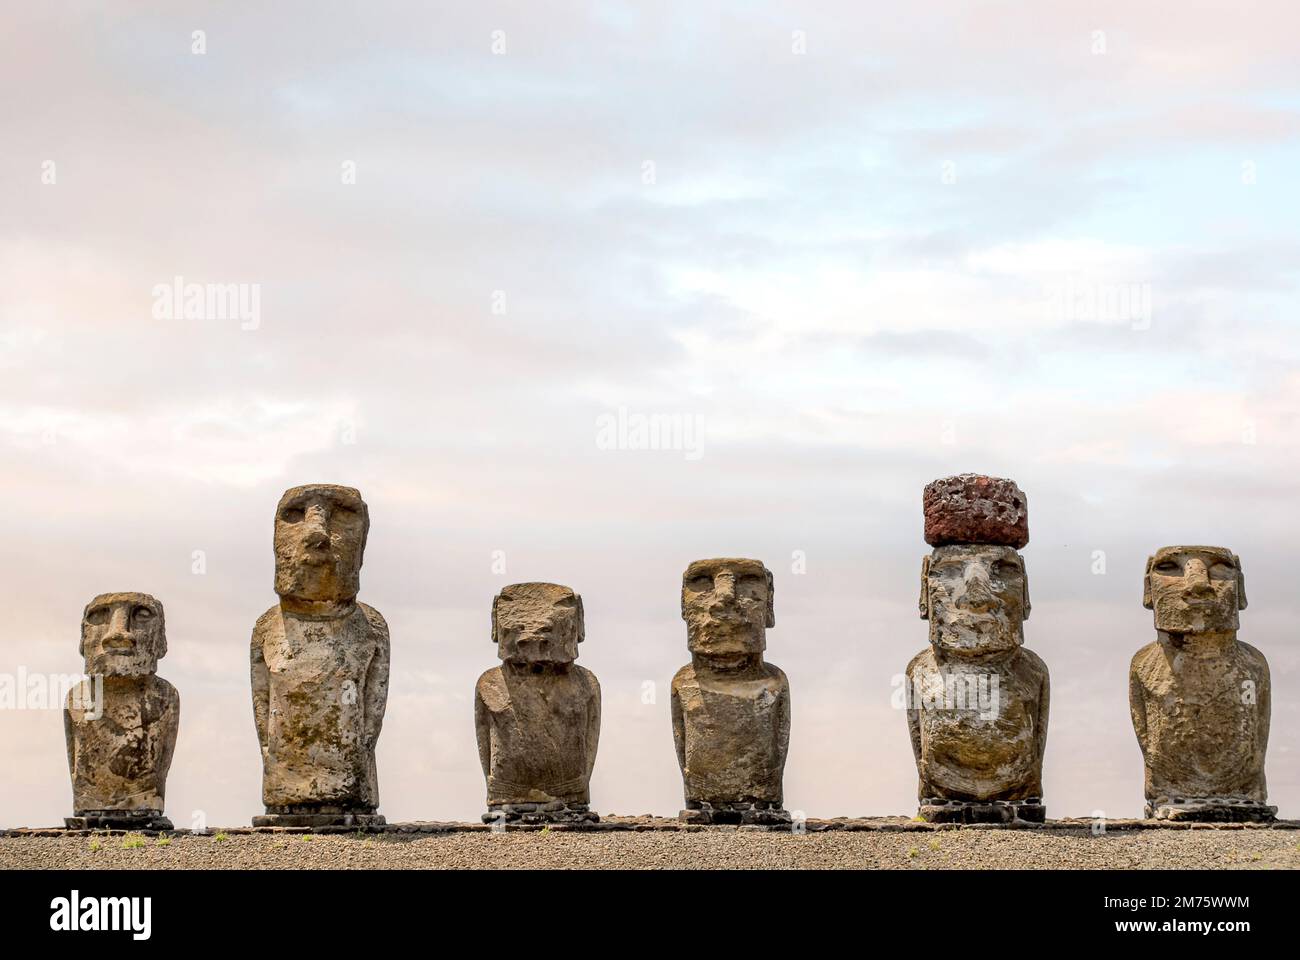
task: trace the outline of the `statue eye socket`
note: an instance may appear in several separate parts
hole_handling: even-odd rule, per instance
[[[281,512],[281,519],[286,522],[293,523],[297,523],[303,520],[305,516],[305,512],[303,508],[299,507],[288,507]]]
[[[1236,574],[1236,570],[1228,564],[1222,563],[1216,563],[1210,569],[1210,576],[1215,579],[1227,580],[1235,578]]]
[[[1165,574],[1176,574],[1180,572],[1181,568],[1179,564],[1170,560],[1166,560],[1156,564],[1154,569],[1159,572]]]
[[[335,508],[335,512],[346,517],[351,517],[356,516],[359,512],[356,507],[346,504],[338,504]]]
[[[694,592],[710,592],[713,588],[713,581],[711,577],[707,576],[697,576],[688,581],[687,585],[688,589]]]
[[[753,596],[760,595],[765,587],[765,579],[754,575],[746,575],[739,580],[739,587],[747,594]]]
[[[1019,572],[1016,565],[1008,561],[1003,560],[995,563],[993,567],[993,572],[1000,577],[1006,577],[1014,575]]]
[[[86,621],[91,624],[96,625],[102,625],[108,622],[109,612],[107,608],[100,607],[90,611],[86,615]]]
[[[154,615],[153,611],[146,607],[139,607],[134,611],[133,616],[134,619],[140,621],[147,621],[153,619]]]

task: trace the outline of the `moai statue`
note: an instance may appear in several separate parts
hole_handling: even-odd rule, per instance
[[[488,670],[476,681],[474,711],[479,756],[487,784],[487,809],[483,822],[594,822],[600,818],[589,809],[589,784],[596,756],[600,729],[601,690],[594,673],[574,663],[585,634],[582,601],[569,587],[547,583],[522,583],[505,587],[492,601],[492,636],[503,664]]]
[[[1238,640],[1239,610],[1247,607],[1240,559],[1227,548],[1206,546],[1167,546],[1147,560],[1142,605],[1153,610],[1157,639],[1137,652],[1131,662],[1129,690],[1132,719],[1145,762],[1145,817],[1158,819],[1200,821],[1272,821],[1278,808],[1268,805],[1264,766],[1270,723],[1270,673],[1265,657],[1255,648]]]
[[[356,600],[369,523],[368,508],[355,488],[315,483],[286,490],[278,505],[274,527],[275,589],[281,600],[258,619],[251,640],[251,679],[254,713],[263,761],[263,799],[267,815],[254,818],[254,826],[376,825],[385,823],[379,814],[375,749],[384,716],[389,678],[390,649],[388,625],[376,610]]]
[[[1048,725],[1049,679],[1046,664],[1023,646],[1023,622],[1031,611],[1024,560],[1017,551],[1028,542],[1027,499],[1013,481],[965,473],[930,483],[924,490],[925,539],[934,549],[923,562],[919,612],[929,623],[930,647],[907,664],[908,724],[919,775],[920,817],[931,822],[1002,823],[1017,821],[1044,822],[1042,767]]]
[[[141,592],[99,594],[86,607],[82,618],[80,649],[88,678],[69,691],[64,712],[66,746],[73,788],[74,817],[64,820],[68,828],[172,829],[172,823],[164,817],[165,786],[177,738],[180,705],[177,689],[156,674],[158,660],[167,653],[163,606],[153,597]]]
[[[683,575],[681,605],[692,662],[676,672],[671,685],[671,713],[677,758],[683,777],[686,809],[679,814],[682,821],[700,823],[789,824],[792,816],[783,808],[783,775],[790,733],[790,691],[784,671],[764,660],[766,629],[774,625],[773,575],[760,561],[748,559],[712,559],[693,562]]]

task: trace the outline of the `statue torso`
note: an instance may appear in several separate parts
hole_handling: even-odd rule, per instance
[[[952,656],[937,657],[933,647],[912,660],[907,674],[920,698],[916,705],[922,751],[918,762],[921,796],[960,800],[1015,800],[1042,795],[1040,740],[1047,732],[1040,729],[1040,699],[1047,668],[1037,656],[1020,647],[1003,660],[978,661]]]
[[[1223,796],[1249,797],[1263,802],[1265,798],[1264,772],[1268,671],[1261,654],[1239,641],[1225,649],[1221,656],[1190,655],[1169,644],[1157,641],[1140,650],[1133,660],[1132,674],[1141,693],[1146,729],[1147,798]]]
[[[599,710],[599,693],[593,674],[576,663],[565,673],[534,674],[505,667],[491,668],[478,680],[477,693],[489,715],[491,760],[488,781],[488,803],[564,801],[583,804],[589,801],[588,770],[590,722]]]
[[[110,683],[103,684],[102,714],[94,720],[89,715],[92,694],[86,680],[79,690],[70,691],[66,712],[72,736],[71,768],[76,811],[119,809],[163,810],[167,769],[178,728],[179,698],[174,686],[157,676],[148,676],[141,685],[117,689]]]
[[[358,603],[352,613],[339,619],[315,620],[286,615],[277,608],[259,623],[259,638],[269,677],[269,712],[267,720],[267,761],[264,768],[264,802],[269,805],[330,804],[373,806],[378,803],[372,744],[366,742],[367,679],[372,663],[389,638],[372,624],[363,605]]]
[[[684,763],[683,775],[687,799],[711,802],[782,801],[784,757],[788,743],[788,682],[780,669],[764,661],[759,676],[743,679],[700,672],[692,665],[684,666],[673,679],[673,695],[677,698],[682,714]]]

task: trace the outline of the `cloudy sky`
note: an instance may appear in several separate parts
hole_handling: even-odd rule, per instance
[[[682,804],[669,720],[668,680],[688,658],[677,593],[688,561],[722,554],[759,557],[776,573],[776,620],[767,648],[793,687],[786,804],[811,816],[913,813],[916,782],[904,715],[890,707],[891,680],[927,641],[916,612],[924,483],[963,470],[1013,477],[1029,497],[1032,610],[1026,641],[1050,666],[1053,690],[1044,784],[1049,815],[1139,814],[1143,767],[1126,706],[1129,657],[1155,634],[1140,600],[1144,558],[1165,543],[1222,543],[1242,555],[1250,601],[1241,632],[1273,665],[1270,801],[1300,817],[1300,597],[1295,588],[1300,381],[1296,310],[1300,149],[1300,12],[1290,0],[1239,4],[1124,2],[1002,3],[678,3],[202,4],[171,1],[122,4],[53,2],[10,8],[0,40],[0,488],[8,509],[0,558],[10,618],[0,672],[74,673],[81,607],[97,592],[142,589],[164,602],[171,650],[159,671],[181,691],[181,730],[166,797],[176,823],[241,824],[260,811],[260,763],[249,695],[248,641],[255,618],[272,604],[272,517],[280,492],[300,482],[341,482],[361,488],[373,517],[360,594],[391,624],[393,679],[378,755],[381,809],[390,819],[474,819],[484,806],[472,721],[473,682],[496,659],[488,627],[492,596],[510,581],[556,580],[583,594],[588,627],[581,659],[603,682],[604,720],[592,801],[601,812],[674,814]],[[72,811],[59,710],[0,710],[0,826],[52,824]],[[257,315],[167,313],[156,290],[176,280],[257,291]],[[664,449],[634,449],[636,435],[600,432],[652,416],[687,429]]]

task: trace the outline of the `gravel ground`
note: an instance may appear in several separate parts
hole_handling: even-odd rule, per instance
[[[0,836],[0,869],[79,868],[98,869],[273,868],[373,869],[378,868],[847,868],[918,869],[1043,868],[1300,869],[1300,832],[1289,830],[1130,831],[1095,837],[1085,832],[956,830],[928,833],[869,832],[751,833],[711,829],[694,832],[632,832],[586,833],[540,832],[344,835],[280,834],[180,835],[167,838],[112,835]]]

